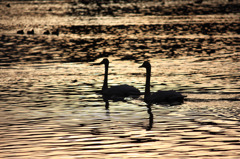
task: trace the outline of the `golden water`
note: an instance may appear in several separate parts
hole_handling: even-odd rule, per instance
[[[105,111],[105,104],[100,95],[96,93],[102,86],[104,68],[100,66],[79,63],[22,65],[1,70],[1,121],[1,158],[62,158],[94,157],[99,158],[120,157],[147,157],[152,158],[160,156],[165,157],[216,157],[226,156],[237,157],[239,153],[239,93],[230,93],[239,91],[239,81],[229,78],[234,75],[240,75],[236,72],[226,70],[236,68],[236,65],[226,62],[213,62],[205,71],[206,64],[202,63],[196,63],[191,59],[182,58],[165,60],[157,59],[152,60],[153,69],[152,86],[152,92],[161,89],[180,89],[188,100],[182,105],[169,107],[158,105],[152,105],[152,120],[145,103],[141,101],[142,97],[138,100],[128,100],[124,102],[110,102],[110,109]],[[144,92],[144,71],[138,68],[139,64],[127,61],[116,61],[112,58],[109,80],[110,85],[124,83],[135,86]],[[204,70],[193,75],[188,74],[198,70]],[[229,67],[218,69],[223,63]],[[203,88],[205,93],[200,93]]]
[[[239,158],[240,154],[240,106],[240,73],[239,50],[239,35],[236,29],[239,24],[239,14],[178,15],[161,16],[157,15],[135,15],[131,14],[111,16],[92,16],[68,15],[70,9],[81,10],[82,4],[72,5],[65,1],[34,3],[26,1],[10,2],[11,8],[6,7],[7,2],[1,2],[0,53],[0,158],[22,158],[52,158],[149,158]],[[126,84],[134,86],[143,92],[145,81],[145,69],[138,68],[144,60],[150,60],[152,66],[151,91],[164,90],[175,90],[187,96],[184,104],[175,106],[163,105],[153,105],[149,109],[143,101],[143,96],[133,100],[128,98],[124,101],[114,102],[109,100],[109,109],[105,109],[105,103],[99,93],[103,83],[104,66],[100,65],[94,65],[102,60],[103,56],[95,56],[101,53],[106,53],[110,61],[109,76],[109,85]],[[216,27],[227,26],[227,32],[215,32],[210,35],[202,33],[197,27],[202,24],[215,22]],[[157,25],[164,24],[171,26],[179,23],[191,26],[195,31],[190,30],[185,31],[178,28],[165,30]],[[25,32],[34,27],[36,35],[16,34],[17,30],[24,29]],[[53,32],[56,28],[60,28],[60,35],[42,35],[46,28]],[[99,25],[103,25],[104,32],[85,31],[93,25],[95,30]],[[187,1],[166,1],[166,7],[182,4]],[[175,52],[181,56],[170,56],[166,54],[172,50],[166,46],[176,46]],[[217,51],[209,56],[205,51],[213,49]],[[88,62],[84,61],[86,56],[90,56]],[[143,8],[154,4],[149,2]],[[84,26],[85,32],[78,32]],[[148,28],[160,27],[154,31]],[[226,1],[217,1],[216,5]],[[211,0],[203,2],[208,5]],[[121,5],[117,3],[110,7]],[[124,29],[124,25],[130,27]],[[238,4],[238,0],[233,2]],[[139,3],[137,7],[143,5]]]

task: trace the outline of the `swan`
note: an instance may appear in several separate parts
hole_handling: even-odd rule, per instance
[[[173,105],[178,104],[182,104],[185,96],[182,95],[182,94],[172,90],[173,91],[160,91],[160,90],[155,93],[151,94],[150,91],[150,86],[151,68],[151,64],[147,61],[145,61],[140,67],[146,68],[146,81],[145,88],[144,101],[149,104],[163,104],[167,103]]]
[[[34,29],[30,30],[32,31],[27,31],[27,34],[34,34]]]
[[[17,34],[24,34],[24,31],[23,30],[19,30],[18,29]]]
[[[104,98],[116,100],[124,100],[124,97],[128,97],[137,98],[140,96],[140,91],[136,88],[132,86],[126,85],[121,85],[113,86],[109,88],[108,87],[108,76],[109,60],[107,59],[103,59],[100,63],[100,64],[104,64],[105,66],[104,82],[102,88],[102,93],[104,97]]]

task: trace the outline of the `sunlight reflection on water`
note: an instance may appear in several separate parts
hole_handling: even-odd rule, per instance
[[[174,59],[164,60],[152,59],[153,70],[152,91],[160,89],[179,89],[187,94],[189,100],[180,106],[167,107],[154,105],[149,113],[145,103],[140,100],[127,100],[127,102],[110,102],[109,110],[105,110],[105,103],[97,92],[101,89],[104,69],[102,66],[92,66],[88,64],[75,63],[42,65],[43,64],[18,66],[2,69],[1,75],[8,79],[1,78],[1,118],[1,133],[2,137],[1,144],[4,148],[0,149],[2,158],[17,157],[42,157],[43,153],[47,157],[57,156],[68,157],[95,157],[100,154],[104,157],[117,157],[124,152],[126,157],[133,156],[141,156],[147,152],[149,157],[164,156],[193,156],[204,157],[213,155],[223,155],[238,156],[239,142],[239,107],[239,94],[211,94],[209,90],[214,86],[216,78],[208,79],[209,74],[223,74],[230,77],[234,72],[227,74],[229,66],[225,69],[217,70],[218,62],[212,63],[207,70],[198,67],[205,67],[205,63],[192,63],[191,59]],[[109,78],[110,85],[122,82],[135,86],[143,92],[145,83],[144,71],[138,68],[139,64],[126,61],[118,61],[112,58]],[[238,90],[234,82],[229,81],[227,86],[224,80],[218,86],[222,92],[234,92]],[[201,83],[210,85],[205,88],[206,94],[198,94]],[[194,71],[194,67],[198,73],[185,79],[189,71]],[[140,73],[135,75],[136,71]],[[204,70],[203,72],[197,70]]]
[[[5,1],[0,3],[1,23],[0,32],[0,132],[0,158],[132,158],[238,158],[240,146],[239,121],[240,116],[239,49],[238,45],[239,35],[239,15],[238,2],[228,3],[224,1],[204,1],[203,5],[195,4],[190,1],[165,1],[166,3],[145,2],[137,3],[84,4],[76,1],[9,1],[9,5]],[[126,98],[126,101],[113,102],[109,100],[109,109],[99,93],[103,83],[104,67],[93,63],[99,63],[105,55],[109,57],[110,62],[109,77],[109,85],[124,84],[132,85],[144,92],[145,70],[138,68],[144,60],[150,60],[152,65],[151,91],[164,90],[176,90],[188,96],[184,104],[172,106],[166,105],[153,105],[149,108],[143,101],[143,95],[138,99]],[[100,14],[94,15],[97,7],[101,7]],[[34,36],[26,33],[31,29],[35,31]],[[59,35],[52,33],[60,28]],[[25,34],[16,34],[21,29]],[[48,30],[50,35],[43,34]],[[186,14],[181,10],[185,8]]]

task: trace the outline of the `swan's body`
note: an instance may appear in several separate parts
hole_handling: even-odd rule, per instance
[[[151,94],[152,95],[145,99],[146,103],[155,104],[165,104],[163,103],[170,104],[179,104],[183,103],[184,97],[181,93],[174,91],[160,91],[160,90],[155,93]]]
[[[131,97],[136,98],[140,96],[140,91],[136,88],[132,86],[126,85],[121,85],[113,86],[109,88],[108,87],[108,71],[109,63],[108,59],[103,59],[103,61],[99,64],[104,64],[105,66],[105,70],[104,81],[102,89],[102,93],[104,97],[104,98],[116,100],[122,100],[126,97]]]
[[[132,96],[139,96],[140,92],[139,90],[132,86],[126,85],[119,85],[117,86],[113,86],[107,89],[103,90],[103,94],[107,96],[125,97]]]
[[[166,103],[171,104],[182,104],[184,100],[184,96],[182,94],[175,91],[160,91],[160,90],[155,93],[151,94],[150,91],[150,86],[151,68],[151,64],[147,61],[145,61],[141,67],[145,67],[147,72],[146,75],[146,83],[145,88],[144,101],[149,104],[162,104]]]
[[[27,31],[27,34],[34,34],[34,30],[32,29],[31,31]]]

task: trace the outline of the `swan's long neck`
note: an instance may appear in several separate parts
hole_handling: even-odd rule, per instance
[[[150,83],[151,71],[151,67],[147,67],[146,70],[146,79],[145,90],[145,94],[144,99],[146,100],[148,96],[149,98],[150,94]]]
[[[102,89],[102,91],[108,88],[108,64],[105,64],[105,70],[104,81]]]

